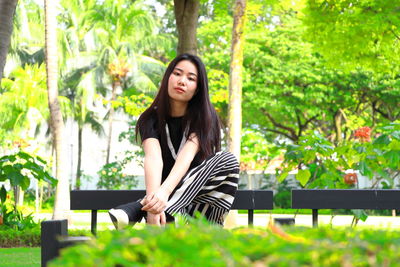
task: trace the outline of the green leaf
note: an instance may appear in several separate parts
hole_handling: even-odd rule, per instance
[[[20,151],[17,155],[19,157],[28,161],[31,160],[33,160],[33,157],[30,155],[24,152]]]
[[[357,219],[359,219],[363,221],[367,221],[365,220],[369,217],[368,216],[365,211],[366,210],[358,209],[354,209],[352,210],[351,210],[354,215]]]
[[[2,171],[5,175],[6,176],[10,175],[8,174],[10,173],[14,171],[14,170],[13,166],[9,165],[4,166],[2,167]]]
[[[48,163],[40,157],[38,156],[36,156],[36,160],[37,160],[43,164],[45,165]]]
[[[14,162],[16,160],[16,156],[14,155],[5,155],[7,156],[3,156],[0,160],[0,162]]]
[[[278,178],[278,182],[283,182],[285,180],[289,173],[288,171],[284,171]]]
[[[13,186],[21,186],[23,183],[24,176],[19,172],[11,172],[10,174],[9,172],[9,176],[10,184]]]
[[[400,131],[396,131],[396,132],[391,133],[391,136],[395,139],[400,141]]]
[[[371,170],[365,161],[360,161],[358,165],[358,169],[361,173],[362,175],[367,176],[371,179],[373,174]]]
[[[296,176],[296,178],[300,183],[303,186],[307,185],[306,184],[309,180],[311,176],[311,171],[310,173],[309,169],[304,169],[306,170],[299,170]]]
[[[27,190],[30,184],[30,179],[28,177],[24,176],[23,176],[21,181],[20,184],[21,187],[23,191]]]
[[[0,199],[3,204],[6,200],[7,192],[3,184],[0,190]]]
[[[393,151],[389,151],[384,154],[384,158],[388,161],[390,167],[395,169],[399,164],[400,162],[400,151],[395,151],[391,150]]]
[[[46,172],[44,174],[44,181],[45,181],[52,185],[52,186],[56,186],[58,182],[58,180]]]
[[[381,177],[385,179],[389,179],[390,177],[390,175],[383,169],[379,169],[375,171],[381,176]]]
[[[384,145],[388,145],[390,143],[390,139],[388,135],[384,134],[380,136],[373,141],[373,144]]]
[[[359,153],[365,153],[366,152],[366,148],[363,146],[358,146],[354,149]]]

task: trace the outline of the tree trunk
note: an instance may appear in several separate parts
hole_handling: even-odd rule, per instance
[[[59,1],[53,0],[45,0],[45,37],[46,59],[47,82],[48,92],[48,101],[50,112],[50,126],[53,140],[56,152],[56,176],[58,183],[56,188],[55,201],[53,213],[53,219],[63,219],[68,218],[70,209],[69,180],[66,172],[67,168],[67,153],[64,131],[64,124],[58,98],[58,84],[57,39],[57,32],[56,7]]]
[[[228,148],[230,152],[234,154],[238,161],[240,162],[241,139],[242,117],[241,107],[242,91],[242,72],[244,41],[243,33],[246,17],[246,0],[235,0],[234,9],[233,13],[234,17],[234,22],[232,32],[231,61],[230,66],[229,89],[228,120]],[[237,226],[238,215],[237,211],[230,211],[226,219],[225,225],[228,229]]]
[[[229,131],[228,138],[228,148],[230,152],[234,154],[240,162],[241,138],[242,116],[241,106],[242,96],[242,68],[243,60],[244,38],[243,32],[246,19],[246,0],[236,0],[234,6],[234,21],[232,33],[231,60],[230,66],[229,89],[228,121],[228,127]]]
[[[178,32],[178,47],[177,49],[178,55],[184,53],[189,53],[195,55],[197,54],[197,39],[196,39],[199,8],[200,5],[199,0],[174,0],[174,8],[176,24]]]
[[[13,18],[18,0],[0,0],[0,87],[1,85],[1,80],[3,76],[3,72],[10,43],[13,27]]]
[[[336,135],[336,142],[339,143],[341,142],[343,138],[342,137],[342,128],[341,130],[342,122],[342,115],[340,110],[339,110],[335,113],[334,120],[334,124]]]
[[[121,86],[120,82],[118,81],[114,81],[112,85],[112,93],[110,106],[109,119],[109,127],[107,145],[106,163],[107,165],[110,161],[111,145],[112,136],[113,122],[113,120],[115,111],[112,105],[112,102],[116,100],[116,94],[117,88]]]
[[[78,158],[76,176],[75,189],[78,190],[80,190],[81,180],[81,169],[82,151],[82,137],[83,127],[81,126],[77,126],[79,127],[78,132]]]

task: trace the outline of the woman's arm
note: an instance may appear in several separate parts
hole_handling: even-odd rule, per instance
[[[174,165],[170,173],[166,179],[156,192],[152,195],[148,195],[147,199],[146,204],[142,209],[153,213],[160,213],[165,209],[169,196],[173,191],[183,177],[187,172],[196,154],[199,150],[199,142],[197,137],[193,134],[189,136],[188,140],[185,144],[182,149],[178,154]]]
[[[163,167],[163,163],[160,144],[158,139],[154,138],[148,138],[143,141],[143,147],[145,155],[144,160],[144,168],[146,191],[146,195],[150,195],[157,191],[161,184],[162,171]]]
[[[176,161],[171,171],[166,179],[162,184],[160,189],[164,190],[170,195],[183,177],[187,172],[196,154],[199,150],[199,144],[198,139],[193,133],[188,139],[181,151],[178,153]]]
[[[147,196],[152,196],[159,189],[161,182],[163,163],[161,149],[160,144],[158,139],[154,138],[148,138],[143,141],[143,147],[145,155],[144,162],[145,181],[146,189],[146,198],[140,203],[144,204],[148,201],[146,201]],[[154,213],[148,212],[147,217],[147,223],[152,224],[160,225],[164,225],[166,222],[165,213]]]

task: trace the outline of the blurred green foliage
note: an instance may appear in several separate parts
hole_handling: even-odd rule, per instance
[[[135,176],[125,174],[125,166],[129,161],[124,160],[122,161],[118,161],[112,162],[103,166],[102,169],[98,172],[99,178],[97,184],[97,188],[100,189],[116,190],[123,189],[129,190],[135,188],[138,182]]]
[[[141,230],[112,231],[104,232],[96,239],[91,240],[88,244],[79,245],[63,250],[59,258],[51,262],[49,266],[345,266],[395,266],[400,259],[400,254],[396,252],[400,246],[400,231],[390,231],[318,228],[314,229],[306,228],[285,228],[287,232],[272,225],[269,229],[243,228],[228,230],[199,221],[186,225],[169,225],[165,228],[153,227],[147,227]]]

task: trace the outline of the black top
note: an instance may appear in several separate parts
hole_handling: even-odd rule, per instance
[[[155,138],[159,140],[161,148],[163,162],[162,179],[162,183],[166,179],[175,163],[175,159],[173,158],[172,154],[168,145],[161,142],[160,135],[158,131],[158,126],[156,114],[147,122],[143,126],[144,129],[140,128],[139,130],[141,137],[142,142],[148,138]],[[176,154],[178,154],[179,147],[181,143],[183,136],[185,128],[182,124],[183,120],[183,117],[171,117],[166,120],[168,126],[171,142],[174,148]],[[199,165],[201,161],[199,153],[197,153],[190,166],[189,170]]]

